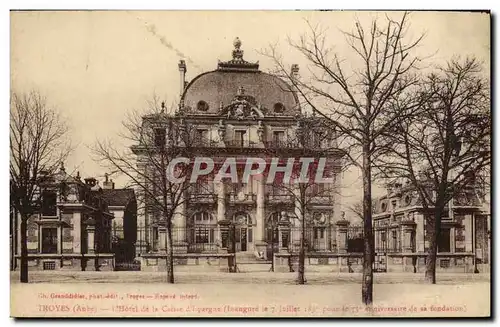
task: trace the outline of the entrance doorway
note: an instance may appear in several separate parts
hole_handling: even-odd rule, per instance
[[[245,227],[236,227],[235,231],[236,247],[236,251],[247,251],[248,231],[249,230]]]
[[[247,251],[251,248],[251,244],[253,241],[253,231],[250,216],[245,212],[240,212],[234,215],[233,219],[235,226],[235,247],[237,252],[242,251],[242,252]]]
[[[44,228],[46,227],[42,228],[42,253],[51,254],[57,253],[57,228]]]

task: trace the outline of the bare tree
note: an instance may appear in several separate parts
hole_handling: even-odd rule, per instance
[[[347,207],[349,208],[346,208],[350,211],[358,218],[362,221],[364,220],[363,201],[359,201]],[[374,206],[374,201],[372,201],[372,209]]]
[[[27,93],[11,92],[10,143],[10,182],[11,204],[19,215],[21,219],[20,228],[21,241],[20,272],[20,282],[28,283],[27,222],[30,216],[36,213],[41,203],[41,193],[38,187],[43,177],[52,175],[60,164],[70,154],[71,146],[68,140],[68,127],[55,109],[49,106],[45,98],[35,91]]]
[[[129,180],[129,186],[136,189],[139,207],[155,217],[160,224],[165,226],[166,236],[165,243],[167,262],[167,283],[174,283],[174,246],[172,233],[175,219],[181,219],[182,212],[181,208],[187,201],[187,193],[192,186],[190,179],[193,168],[193,161],[199,145],[202,145],[194,132],[193,128],[182,116],[167,114],[164,103],[160,105],[155,97],[149,104],[150,109],[145,114],[138,111],[132,112],[127,119],[123,122],[124,132],[120,134],[121,139],[129,143],[130,147],[115,147],[112,142],[98,140],[92,150],[96,160],[100,161],[109,167],[112,172],[126,176]],[[201,193],[193,193],[189,196],[196,196]]]
[[[331,129],[327,127],[328,121],[321,117],[310,117],[302,116],[297,119],[298,126],[296,132],[275,146],[267,146],[267,152],[272,155],[277,155],[281,157],[290,157],[295,160],[293,169],[290,173],[290,180],[282,180],[286,173],[279,174],[271,184],[274,191],[288,196],[295,205],[295,209],[291,218],[300,224],[300,237],[297,284],[305,284],[305,259],[308,248],[307,230],[313,221],[312,212],[314,205],[323,198],[325,204],[332,204],[331,196],[339,191],[334,183],[324,183],[318,180],[317,174],[324,174],[318,177],[339,178],[341,166],[342,153],[334,147],[335,136]],[[299,163],[295,158],[301,158]]]
[[[346,42],[352,51],[343,61],[340,55],[327,46],[328,40],[326,32],[316,27],[311,27],[308,35],[301,36],[298,42],[289,40],[290,45],[303,55],[309,65],[310,79],[300,79],[290,73],[274,46],[264,53],[274,61],[276,68],[276,74],[290,81],[298,93],[303,104],[328,119],[330,125],[338,134],[339,146],[350,163],[361,170],[363,183],[364,254],[363,258],[362,301],[367,305],[373,302],[373,273],[374,239],[372,227],[372,171],[374,158],[379,157],[384,133],[406,118],[402,112],[388,110],[388,104],[396,99],[403,96],[417,85],[418,80],[414,71],[421,59],[412,55],[412,51],[418,46],[423,36],[407,41],[409,13],[404,13],[398,21],[386,16],[384,24],[380,24],[375,18],[367,29],[357,19],[353,32],[344,32]],[[337,39],[329,42],[336,43]]]
[[[426,101],[403,122],[386,135],[391,144],[387,149],[386,156],[380,158],[379,168],[384,176],[407,179],[418,193],[421,200],[427,224],[431,227],[431,241],[428,251],[425,278],[430,283],[436,283],[436,264],[437,246],[441,228],[441,219],[446,207],[454,197],[470,198],[477,196],[478,187],[482,186],[482,173],[490,168],[491,160],[490,146],[491,126],[489,84],[478,61],[472,57],[464,60],[453,59],[433,73],[429,74],[422,85],[422,92],[426,93]],[[396,102],[392,103],[404,110],[405,102]]]

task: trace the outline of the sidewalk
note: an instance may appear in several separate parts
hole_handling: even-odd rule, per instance
[[[166,272],[150,272],[128,271],[111,272],[51,271],[35,271],[29,273],[29,280],[33,283],[83,283],[87,282],[104,283],[161,283],[166,281]],[[262,272],[240,273],[205,272],[190,272],[183,271],[174,273],[175,283],[186,284],[294,284],[298,273],[284,273]],[[359,284],[362,278],[362,273],[340,273],[306,272],[307,284],[316,285]],[[374,284],[424,284],[424,273],[374,273]],[[490,283],[490,275],[485,273],[475,274],[453,273],[437,273],[437,284],[447,284]],[[11,283],[19,283],[19,272],[11,272]]]

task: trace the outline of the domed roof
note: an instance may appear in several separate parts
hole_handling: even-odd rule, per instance
[[[243,60],[243,50],[240,49],[241,41],[237,38],[234,42],[233,59],[226,62],[219,62],[216,70],[200,74],[187,85],[181,98],[184,106],[189,108],[193,113],[206,114],[215,114],[228,105],[238,96],[244,95],[249,98],[265,112],[271,115],[294,115],[300,112],[296,95],[289,84],[277,77],[260,71],[258,63],[251,63]]]

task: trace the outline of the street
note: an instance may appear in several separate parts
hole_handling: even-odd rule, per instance
[[[269,316],[290,317],[307,316],[322,317],[377,316],[399,317],[418,316],[488,316],[490,311],[490,285],[488,275],[477,274],[473,275],[454,274],[438,275],[438,285],[423,284],[423,276],[408,274],[377,274],[375,278],[373,307],[367,309],[361,302],[360,274],[338,274],[329,276],[323,273],[307,273],[307,285],[294,285],[294,273],[233,273],[177,273],[176,284],[166,284],[164,273],[117,272],[107,273],[103,272],[51,273],[38,272],[30,275],[32,283],[23,284],[16,282],[17,274],[12,274],[11,297],[13,304],[11,314],[15,316],[89,316],[93,317],[116,316],[201,316],[205,317],[224,316],[249,317]]]

